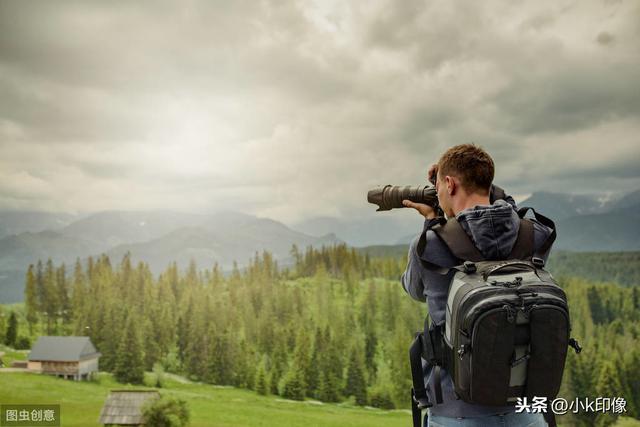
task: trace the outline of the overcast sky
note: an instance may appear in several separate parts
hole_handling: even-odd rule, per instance
[[[366,202],[366,190],[376,185],[425,183],[426,168],[449,146],[472,141],[489,150],[497,165],[496,182],[520,197],[537,190],[584,193],[640,190],[640,3],[636,1],[345,1],[234,1],[116,2],[0,1],[0,208],[80,212],[114,209],[167,209],[200,212],[231,209],[287,221],[317,216],[352,216],[374,211]]]

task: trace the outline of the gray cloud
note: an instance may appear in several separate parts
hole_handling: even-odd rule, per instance
[[[486,147],[497,163],[497,180],[517,195],[543,189],[583,192],[638,189],[640,176],[633,164],[640,154],[639,52],[636,41],[640,35],[639,6],[627,2],[531,3],[439,1],[309,2],[294,1],[182,2],[17,2],[0,0],[0,208],[61,210],[140,209],[162,208],[198,211],[232,208],[285,220],[321,215],[337,216],[370,214],[363,197],[370,185],[422,182],[429,164],[450,145],[471,141]]]

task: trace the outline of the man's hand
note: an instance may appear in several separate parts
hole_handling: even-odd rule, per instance
[[[430,206],[426,204],[416,203],[406,199],[401,203],[406,207],[414,208],[423,216],[427,219],[432,219],[436,217],[436,213],[434,209]]]
[[[427,173],[427,180],[433,184],[434,186],[435,184],[438,171],[438,164],[432,164],[429,169]]]

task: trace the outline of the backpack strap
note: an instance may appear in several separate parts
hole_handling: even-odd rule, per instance
[[[492,185],[490,193],[490,202],[493,203],[493,201],[501,199],[504,200],[507,198],[505,191],[501,187],[494,185]]]
[[[417,257],[424,268],[428,270],[436,273],[441,275],[445,275],[449,273],[450,268],[440,266],[430,262],[424,259],[421,255],[426,252],[427,240],[427,231],[432,230],[435,225],[429,225],[421,234],[418,240],[416,247],[416,251]],[[446,220],[442,217],[439,217],[431,221],[440,224],[445,224]]]
[[[424,373],[422,367],[422,356],[425,346],[423,332],[417,333],[409,351],[411,371],[412,376],[411,402],[413,423],[414,427],[422,427],[422,410],[432,406],[428,398],[424,382]]]
[[[433,226],[432,229],[444,242],[455,257],[463,261],[470,261],[477,262],[482,261],[485,259],[476,247],[469,236],[464,230],[455,217],[448,219],[446,223]]]
[[[507,259],[528,259],[534,257],[544,258],[550,249],[557,236],[555,225],[553,221],[546,217],[536,212],[533,208],[526,207],[518,210],[518,215],[520,218],[520,224],[516,241],[510,254]],[[470,261],[477,262],[485,260],[483,256],[473,243],[471,239],[459,223],[456,218],[451,218],[443,224],[437,224],[431,228],[444,242],[455,257],[463,261]],[[529,209],[533,212],[536,220],[542,224],[550,228],[552,232],[543,243],[541,247],[536,250],[534,246],[534,226],[532,220],[524,218]]]
[[[534,253],[534,231],[533,224],[529,219],[520,218],[520,224],[516,241],[507,259],[517,259],[522,260],[531,258]]]
[[[536,212],[533,208],[529,207],[523,207],[518,210],[518,216],[523,220],[526,214],[530,210],[532,211],[536,220],[541,224],[551,229],[552,232],[538,249],[533,251],[533,256],[543,259],[548,253],[552,245],[556,239],[557,235],[555,224],[552,220],[545,216]]]

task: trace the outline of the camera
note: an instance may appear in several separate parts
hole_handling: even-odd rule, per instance
[[[396,208],[402,208],[406,207],[402,203],[403,200],[410,200],[416,203],[426,204],[432,207],[437,211],[439,209],[439,205],[436,190],[434,185],[402,186],[384,185],[368,191],[367,198],[368,202],[379,206],[376,211],[384,211]]]

